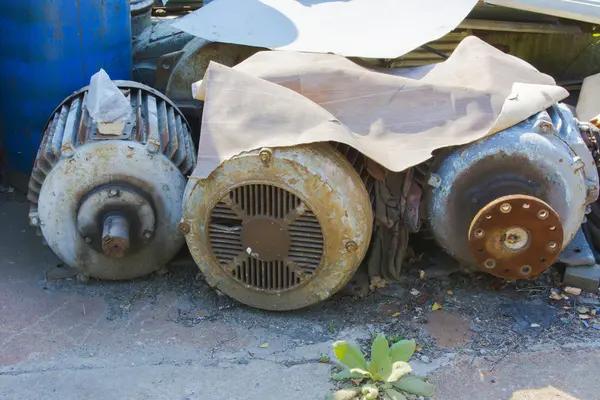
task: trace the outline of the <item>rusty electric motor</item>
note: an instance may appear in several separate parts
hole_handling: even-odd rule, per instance
[[[266,148],[244,153],[226,161],[206,179],[198,180],[191,178],[185,194],[182,228],[192,255],[209,284],[241,302],[255,307],[272,310],[286,310],[302,308],[326,299],[342,288],[353,275],[366,253],[371,237],[373,219],[371,202],[368,191],[360,175],[369,176],[362,168],[357,172],[349,160],[356,162],[352,155],[361,155],[343,146],[334,147],[325,143],[289,148]]]
[[[435,238],[445,249],[465,266],[484,271],[505,279],[531,278],[542,272],[557,260],[579,230],[591,203],[598,198],[598,175],[594,161],[575,119],[569,109],[563,105],[555,105],[519,124],[469,145],[458,148],[434,161],[429,179],[428,204],[428,221]]]
[[[30,180],[28,198],[32,204],[29,219],[32,226],[39,227],[46,242],[65,263],[78,271],[81,278],[128,279],[142,276],[162,268],[184,244],[184,239],[178,228],[181,212],[181,204],[186,182],[185,175],[192,171],[195,165],[195,151],[187,122],[171,101],[155,90],[135,82],[115,81],[117,85],[130,102],[133,112],[120,133],[108,135],[101,133],[86,109],[87,87],[64,100],[47,123]]]

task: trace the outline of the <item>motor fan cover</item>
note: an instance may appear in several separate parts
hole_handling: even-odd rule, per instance
[[[192,255],[210,285],[241,302],[254,307],[270,310],[288,310],[302,308],[325,300],[343,287],[353,275],[364,257],[371,239],[373,216],[369,195],[359,175],[345,157],[331,145],[323,143],[286,148],[260,149],[241,154],[221,164],[207,179],[197,180],[190,178],[185,194],[182,228]]]

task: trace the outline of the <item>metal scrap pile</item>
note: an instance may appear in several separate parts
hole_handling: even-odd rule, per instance
[[[243,303],[270,310],[298,309],[325,300],[343,288],[362,264],[372,279],[400,280],[413,235],[429,236],[468,271],[481,271],[507,279],[530,279],[542,273],[557,261],[571,266],[596,263],[588,242],[600,250],[600,222],[597,126],[575,117],[572,108],[562,103],[570,94],[548,75],[473,35],[462,34],[450,48],[430,43],[447,36],[459,25],[468,30],[489,30],[490,24],[474,18],[466,20],[477,0],[432,0],[408,6],[391,0],[375,8],[366,0],[347,2],[296,2],[221,0],[173,22],[151,23],[151,0],[131,2],[137,78],[156,89],[134,82],[113,83],[100,73],[92,84],[64,100],[48,122],[30,182],[31,224],[39,228],[47,243],[83,279],[128,279],[161,270],[186,242],[207,283]],[[555,25],[552,33],[583,32],[578,25]],[[400,59],[419,47],[430,55]],[[596,96],[589,96],[581,105],[596,110]],[[413,68],[394,68],[409,60]],[[526,21],[519,29],[534,29]],[[356,29],[358,15],[364,29]],[[361,18],[370,9],[372,19]],[[439,11],[425,14],[423,7]]]

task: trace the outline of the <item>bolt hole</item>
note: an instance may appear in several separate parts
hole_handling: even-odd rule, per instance
[[[543,258],[540,258],[540,262],[544,263],[548,260],[547,259]]]
[[[490,220],[492,217],[492,215],[487,215],[486,214],[485,219]]]
[[[556,230],[556,226],[551,226],[550,229],[551,231],[555,231]]]
[[[552,241],[548,243],[548,250],[553,251],[555,251],[559,245],[555,242]]]
[[[531,266],[527,265],[525,265],[521,267],[521,274],[526,275],[530,274],[532,270]]]
[[[503,203],[500,207],[500,211],[504,213],[509,213],[511,211],[512,207],[509,203]]]
[[[573,251],[576,253],[580,253],[583,251],[579,248],[577,248]]]
[[[530,208],[530,204],[526,203],[525,203],[521,206],[525,209],[529,209]]]
[[[504,269],[504,273],[509,273],[510,271],[510,269]]]
[[[476,238],[480,238],[484,236],[484,230],[480,228],[475,230],[474,234]]]
[[[539,219],[541,219],[543,220],[547,218],[549,214],[547,210],[541,209],[543,210],[538,211],[537,215]]]
[[[482,251],[483,253],[483,248],[477,248],[477,251],[481,253]]]

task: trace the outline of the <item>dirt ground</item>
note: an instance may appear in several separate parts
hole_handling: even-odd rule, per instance
[[[411,363],[416,372],[428,374],[437,386],[436,400],[550,399],[600,399],[600,332],[593,325],[597,299],[589,295],[549,301],[550,289],[555,286],[552,272],[535,281],[507,283],[482,275],[444,275],[442,267],[449,268],[452,261],[426,256],[408,269],[406,282],[386,287],[361,299],[341,295],[310,309],[285,313],[271,313],[248,308],[208,288],[194,265],[182,262],[170,266],[168,274],[129,282],[91,282],[84,284],[72,279],[46,281],[45,273],[61,263],[27,225],[28,205],[22,195],[0,193],[0,398],[5,399],[210,399],[271,399],[302,400],[321,399],[334,385],[328,378],[334,363],[321,363],[325,354],[331,355],[331,342],[339,339],[352,340],[366,347],[375,332],[417,340],[420,349]],[[581,320],[582,307],[586,307],[587,320]],[[425,270],[425,279],[420,279],[419,270]]]

